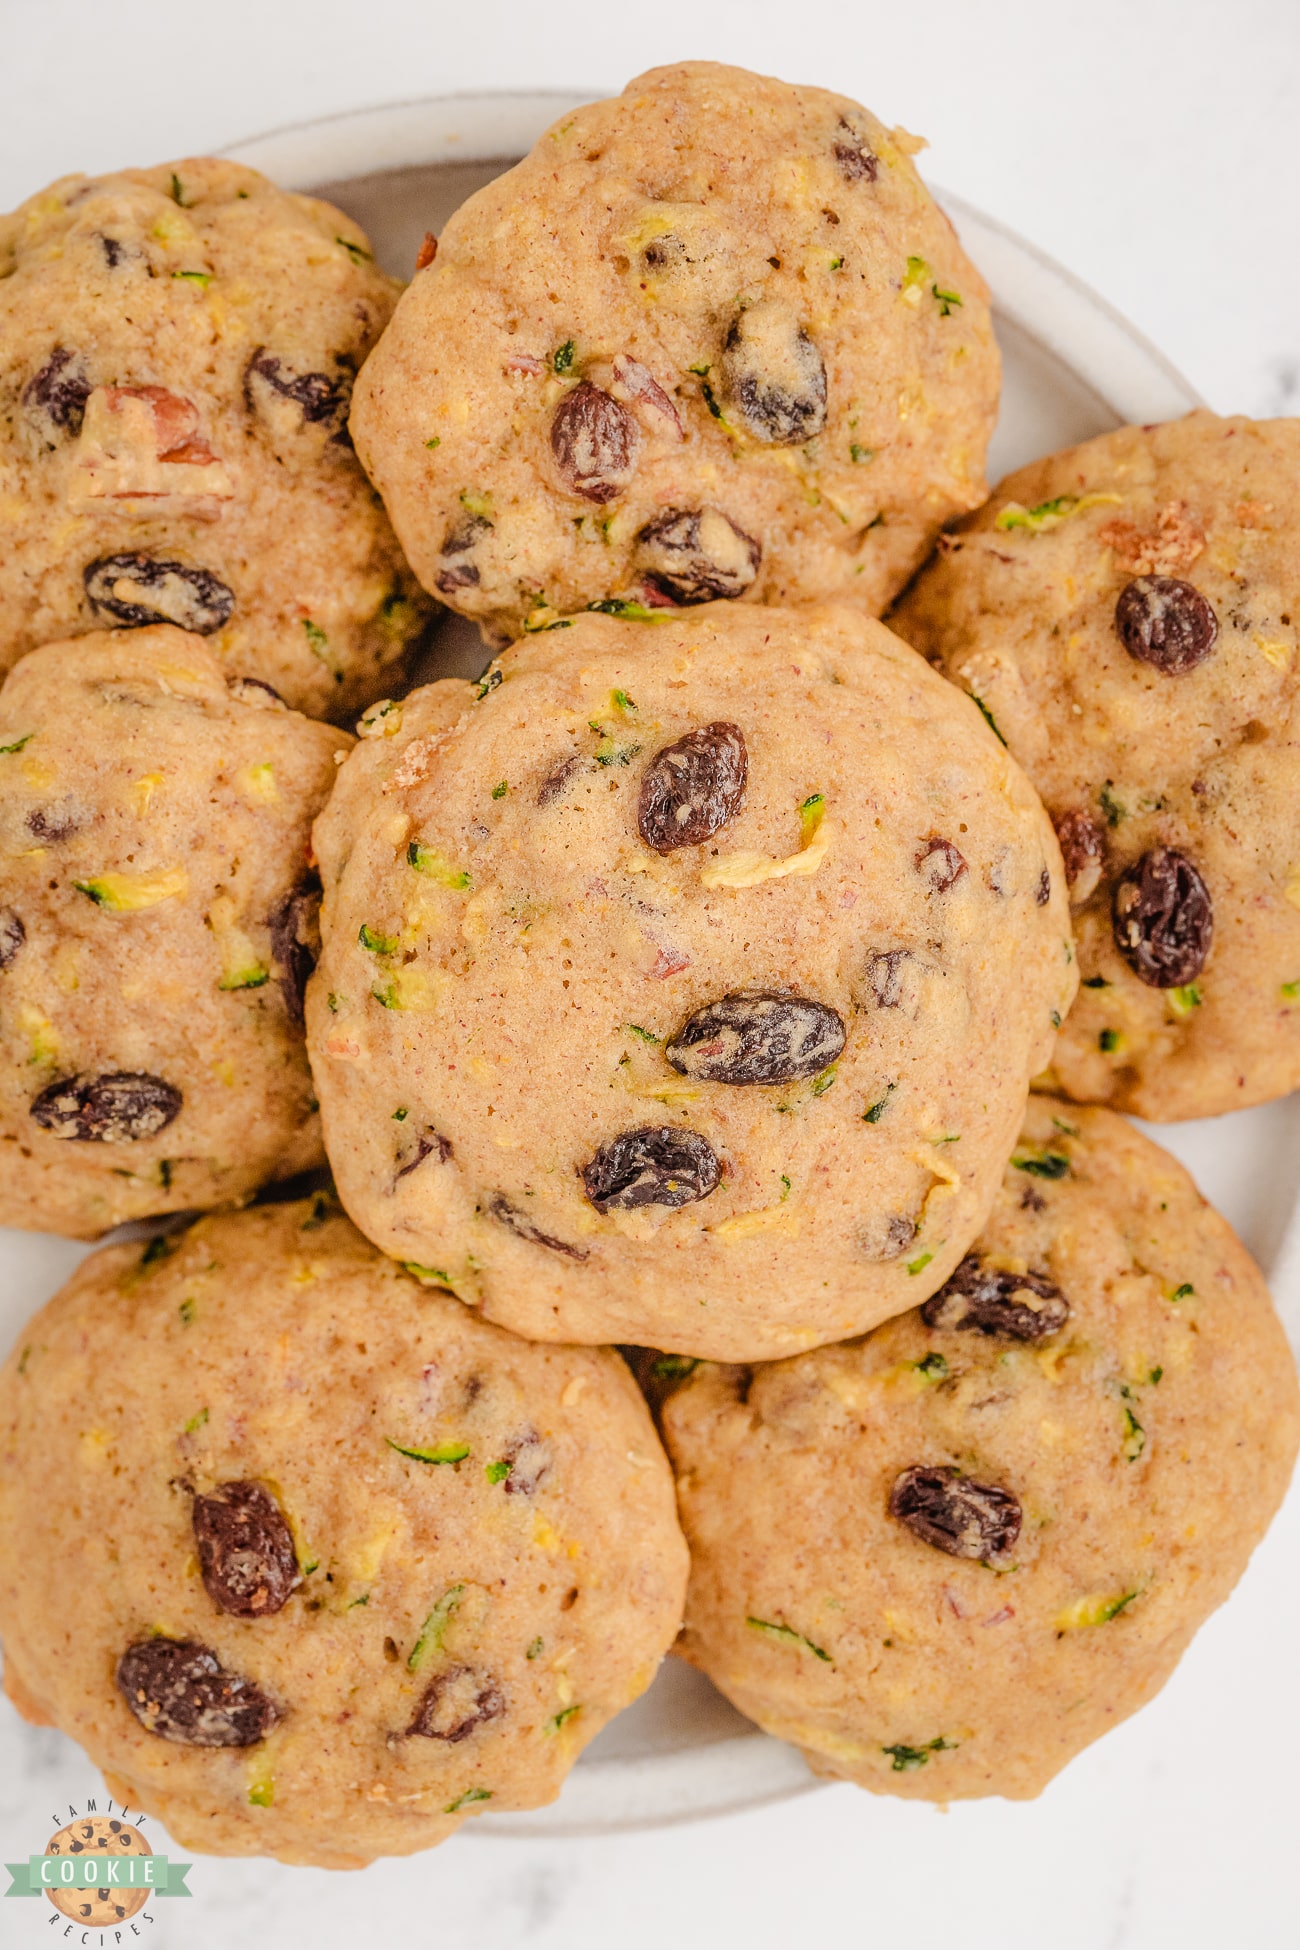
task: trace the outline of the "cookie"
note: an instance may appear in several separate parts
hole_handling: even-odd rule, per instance
[[[346,422],[353,377],[390,316],[398,287],[374,266],[365,236],[331,205],[281,191],[254,171],[223,161],[200,159],[95,178],[68,176],[0,219],[0,675],[31,647],[99,628],[170,623],[204,635],[229,674],[261,676],[298,708],[340,716],[374,699],[422,629],[428,609],[349,445]]]
[[[7,1686],[26,1710],[78,1739],[118,1797],[160,1818],[180,1847],[342,1868],[431,1846],[482,1811],[535,1807],[554,1798],[576,1756],[607,1720],[648,1685],[679,1624],[687,1568],[668,1467],[632,1378],[610,1350],[530,1347],[419,1284],[367,1245],[322,1194],[315,1199],[205,1219],[158,1250],[138,1243],[101,1248],[30,1325],[0,1376],[0,1435],[6,1490],[0,1509],[0,1623]]]
[[[951,535],[891,619],[952,680],[974,693],[1036,785],[1055,821],[1070,880],[1083,988],[1057,1047],[1053,1075],[1066,1094],[1162,1120],[1208,1116],[1280,1096],[1300,1086],[1300,737],[1296,667],[1300,601],[1300,520],[1295,509],[1300,419],[1255,422],[1196,413],[1170,425],[1123,429],[1029,466],[1004,481],[985,508]]]
[[[263,1184],[324,1162],[302,1030],[303,987],[313,960],[318,883],[309,863],[310,830],[351,739],[288,710],[261,681],[228,677],[202,638],[166,626],[88,635],[30,653],[0,689],[0,1224],[93,1238],[125,1219],[243,1199]]]
[[[1059,852],[1036,797],[972,705],[880,625],[845,607],[784,612],[718,604],[648,625],[589,615],[510,650],[478,686],[445,680],[375,714],[314,831],[324,887],[322,961],[308,993],[309,1041],[331,1159],[344,1205],[377,1245],[530,1338],[643,1344],[719,1359],[773,1358],[858,1331],[921,1300],[951,1272],[985,1218],[1026,1099],[1075,987]]]
[[[1295,1366],[1258,1268],[1175,1161],[1113,1113],[1035,1096],[988,1225],[953,1277],[923,1306],[863,1339],[761,1369],[698,1367],[662,1410],[693,1564],[683,1649],[746,1715],[802,1749],[813,1770],[883,1792],[930,1800],[1035,1796],[1070,1758],[1158,1691],[1203,1619],[1227,1597],[1285,1493],[1300,1434]]]
[[[703,61],[653,69],[615,98],[569,111],[518,166],[472,197],[448,224],[358,381],[351,423],[358,451],[426,588],[499,639],[541,627],[554,614],[602,604],[627,610],[735,599],[764,603],[849,599],[876,615],[921,561],[942,521],[978,504],[1001,378],[985,286],[909,160],[922,144],[844,97]]]

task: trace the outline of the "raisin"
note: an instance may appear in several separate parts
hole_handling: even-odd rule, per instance
[[[281,1715],[271,1699],[253,1681],[224,1669],[211,1649],[198,1642],[158,1636],[138,1641],[126,1649],[116,1667],[116,1685],[127,1706],[146,1730],[166,1740],[201,1747],[249,1747],[262,1740],[277,1724]]]
[[[298,373],[264,347],[253,355],[246,369],[244,383],[245,398],[250,409],[267,418],[278,401],[287,401],[298,408],[303,424],[330,424],[341,428],[346,418],[351,396],[352,374],[343,371],[333,377],[323,372]]]
[[[1047,869],[1043,867],[1035,891],[1035,904],[1040,907],[1048,905],[1050,900],[1051,892],[1051,881],[1050,874]]]
[[[501,1450],[501,1460],[510,1466],[504,1482],[506,1493],[519,1495],[532,1496],[550,1469],[553,1459],[552,1450],[531,1425],[519,1433]]]
[[[186,567],[178,561],[157,559],[142,553],[125,553],[99,558],[86,567],[83,578],[90,604],[101,617],[122,627],[145,627],[166,622],[200,635],[211,635],[223,627],[235,609],[235,597],[230,588],[207,569]]]
[[[1172,848],[1155,847],[1119,876],[1112,900],[1112,927],[1116,946],[1127,963],[1145,984],[1162,989],[1181,987],[1193,980],[1203,969],[1213,938],[1213,912],[1210,894],[1198,870],[1186,856]]]
[[[964,857],[953,843],[941,837],[931,837],[915,855],[915,865],[935,893],[944,893],[950,890],[969,868]]]
[[[1061,1331],[1070,1315],[1070,1307],[1059,1289],[1044,1277],[1031,1273],[1015,1274],[983,1265],[975,1254],[967,1255],[943,1287],[922,1305],[919,1313],[927,1326],[938,1329],[975,1331],[1026,1342],[1042,1340]]]
[[[303,1023],[306,983],[315,966],[320,892],[319,881],[313,876],[302,882],[286,896],[268,918],[272,952],[287,1013],[294,1023]]]
[[[631,1209],[651,1205],[677,1208],[708,1196],[717,1186],[721,1170],[716,1155],[704,1137],[687,1129],[650,1126],[626,1131],[602,1147],[581,1172],[587,1197],[598,1210]]]
[[[764,300],[740,313],[730,328],[723,351],[722,368],[727,399],[748,430],[758,440],[781,445],[801,444],[821,432],[826,422],[827,377],[821,355],[792,312],[776,300]]]
[[[855,1241],[859,1256],[874,1263],[889,1262],[901,1256],[914,1241],[918,1225],[914,1218],[898,1213],[866,1221],[858,1230]]]
[[[539,808],[547,807],[563,795],[574,773],[578,768],[581,760],[574,755],[563,760],[549,772],[539,787],[536,796],[536,803]]]
[[[1179,675],[1196,667],[1210,655],[1217,639],[1220,625],[1213,606],[1192,584],[1174,578],[1152,575],[1136,577],[1122,590],[1115,608],[1115,628],[1129,655],[1169,675]]]
[[[394,1181],[395,1185],[413,1172],[431,1155],[436,1155],[439,1163],[445,1163],[451,1158],[453,1149],[450,1140],[430,1128],[418,1134],[416,1154],[398,1169]]]
[[[994,1567],[1006,1561],[1019,1536],[1022,1518],[1021,1507],[1015,1495],[997,1486],[980,1484],[952,1466],[912,1466],[898,1475],[889,1497],[889,1513],[922,1541],[952,1556],[979,1561]]]
[[[151,1138],[171,1124],[182,1109],[183,1092],[163,1079],[147,1073],[122,1072],[84,1079],[73,1076],[51,1083],[32,1102],[29,1113],[36,1123],[56,1138],[88,1142],[122,1143]]]
[[[476,564],[467,561],[439,571],[435,578],[435,585],[438,591],[445,595],[451,595],[460,589],[479,586],[480,580],[480,570]]]
[[[913,985],[911,981],[913,956],[910,950],[896,949],[871,954],[866,965],[866,976],[876,1006],[883,1009],[895,1009],[912,1003],[915,999],[911,992]]]
[[[550,432],[550,445],[562,478],[573,492],[598,504],[610,501],[626,488],[634,473],[641,440],[640,429],[633,414],[610,395],[584,379],[567,394],[554,415]]]
[[[878,176],[879,159],[871,149],[865,137],[860,136],[846,119],[841,118],[832,153],[841,175],[847,180],[874,182]]]
[[[301,1580],[292,1534],[280,1507],[267,1490],[255,1482],[235,1480],[194,1499],[192,1520],[203,1585],[215,1605],[223,1612],[242,1617],[266,1617],[281,1610]]]
[[[1058,816],[1054,823],[1072,899],[1077,902],[1087,898],[1098,884],[1105,861],[1105,840],[1103,830],[1086,810],[1070,810]]]
[[[665,1055],[674,1069],[694,1079],[740,1085],[785,1083],[817,1075],[839,1056],[845,1044],[845,1026],[839,1014],[826,1004],[798,996],[765,991],[746,991],[729,994],[697,1011],[666,1046]]]
[[[468,555],[482,536],[492,532],[494,524],[483,516],[469,515],[457,523],[444,537],[440,552],[449,565],[435,577],[436,587],[443,593],[449,595],[460,589],[477,586],[480,581],[480,569],[473,561],[453,559]]]
[[[580,1262],[589,1258],[588,1251],[545,1233],[534,1225],[499,1192],[491,1198],[487,1208],[491,1216],[504,1225],[522,1240],[553,1250]]]
[[[506,1711],[506,1697],[495,1680],[483,1672],[459,1665],[454,1665],[437,1674],[425,1689],[408,1732],[412,1736],[437,1739],[456,1744],[467,1738],[480,1726],[500,1718]]]
[[[227,687],[232,696],[240,702],[262,709],[277,708],[288,709],[280,693],[269,682],[250,676],[235,676],[227,679]]]
[[[43,367],[28,381],[22,396],[23,405],[31,416],[41,422],[47,436],[76,435],[81,431],[86,403],[93,388],[79,355],[62,346],[56,346]]]
[[[646,525],[638,534],[638,562],[651,584],[676,602],[687,605],[740,597],[755,579],[761,558],[761,546],[720,510],[707,505],[698,510],[669,510]]]
[[[655,753],[642,777],[638,809],[638,828],[644,843],[663,855],[683,845],[703,843],[735,817],[747,782],[748,757],[744,734],[736,724],[720,720],[689,733]]]
[[[58,844],[75,835],[81,826],[81,817],[69,807],[57,806],[33,808],[26,817],[25,824],[29,833],[36,839],[45,843]]]
[[[25,925],[18,913],[10,907],[0,908],[0,972],[7,970],[12,966],[26,939]]]

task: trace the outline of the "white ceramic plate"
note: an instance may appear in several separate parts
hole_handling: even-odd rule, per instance
[[[1171,419],[1199,402],[1170,364],[1097,296],[1041,254],[957,198],[940,195],[990,285],[1005,368],[1002,408],[989,466],[993,479],[1022,461],[1129,421]],[[520,92],[449,97],[362,111],[269,134],[226,152],[289,188],[317,190],[364,224],[386,269],[407,277],[425,230],[438,232],[457,203],[523,153],[554,120],[587,96]],[[501,1834],[594,1834],[689,1819],[786,1798],[816,1786],[796,1752],[757,1732],[699,1675],[670,1659],[648,1694],[599,1735],[574,1771],[558,1804],[534,1814],[487,1816],[467,1827]],[[1300,1097],[1217,1120],[1163,1128],[1153,1133],[1182,1159],[1267,1268],[1295,1338],[1300,1327],[1300,1227],[1292,1223],[1300,1163]],[[39,1780],[48,1807],[84,1794],[87,1766],[71,1743],[47,1731],[24,1728],[7,1706],[0,1717],[0,1800],[24,1806]],[[28,1315],[58,1288],[87,1249],[52,1237],[0,1231],[0,1338],[7,1347]],[[452,619],[440,628],[424,675],[477,674],[487,658],[475,630]]]

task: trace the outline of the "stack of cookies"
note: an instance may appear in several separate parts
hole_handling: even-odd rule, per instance
[[[1116,1112],[1173,1120],[1254,1105],[1300,1085],[1300,767],[1296,762],[1300,423],[1213,419],[1123,430],[985,485],[1000,376],[986,290],[910,161],[918,142],[840,96],[688,63],[569,116],[432,238],[400,297],[341,214],[213,161],[58,184],[0,223],[0,661],[0,1222],[95,1239],[125,1221],[185,1215],[97,1251],[23,1334],[0,1380],[0,1629],[14,1704],[78,1738],[123,1799],[157,1813],[183,1846],[343,1867],[436,1844],[474,1813],[549,1801],[584,1745],[676,1649],[820,1772],[922,1799],[1035,1794],[1074,1753],[1152,1695],[1241,1572],[1283,1495],[1300,1438],[1295,1368],[1259,1270],[1177,1163]],[[407,661],[437,604],[477,621],[494,656],[477,684],[449,678],[401,694]]]

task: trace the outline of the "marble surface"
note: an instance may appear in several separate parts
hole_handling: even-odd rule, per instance
[[[932,139],[931,175],[1052,252],[1132,317],[1216,408],[1262,413],[1300,409],[1300,255],[1288,246],[1299,177],[1293,131],[1300,104],[1300,20],[1293,0],[1239,0],[1230,17],[1204,0],[1097,0],[1087,9],[997,10],[938,0],[921,9],[824,2],[815,14],[765,0],[671,0],[598,18],[512,0],[454,9],[402,0],[224,1],[219,12],[130,0],[5,0],[0,127],[0,208],[61,173],[213,149],[264,128],[363,104],[461,88],[618,85],[639,68],[689,52],[835,84]],[[1262,1950],[1297,1942],[1290,1749],[1300,1722],[1300,1662],[1294,1656],[1300,1499],[1294,1494],[1229,1607],[1207,1625],[1160,1699],[1076,1762],[1036,1804],[965,1804],[945,1813],[830,1786],[778,1806],[695,1825],[593,1840],[464,1838],[439,1853],[346,1876],[202,1859],[191,1877],[197,1901],[150,1904],[139,1934],[163,1950],[223,1950],[245,1933],[263,1943],[345,1950],[371,1933],[387,1946],[442,1944],[572,1950],[783,1946],[805,1938],[971,1950],[1195,1950],[1243,1940]],[[15,1728],[9,1716],[0,1785],[0,1852],[16,1860],[98,1784],[77,1750],[54,1733]],[[49,1940],[46,1905],[0,1910],[0,1944]],[[1240,1219],[1261,1251],[1277,1247],[1277,1228],[1245,1172]],[[1300,1241],[1283,1252],[1300,1292]]]

